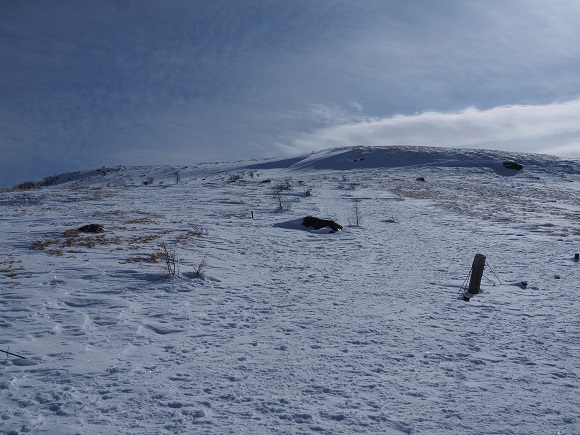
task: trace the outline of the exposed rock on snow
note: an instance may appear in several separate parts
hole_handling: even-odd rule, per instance
[[[105,231],[102,225],[98,224],[89,224],[81,227],[77,229],[77,231],[85,233],[101,233],[105,232]]]
[[[507,162],[506,160],[503,164],[504,167],[510,169],[518,170],[518,171],[523,169],[523,165],[520,164],[516,162],[509,160]]]
[[[343,229],[343,227],[335,222],[331,220],[322,219],[312,216],[308,216],[303,219],[302,226],[313,228],[317,230],[327,227],[331,229],[334,232],[336,232]]]

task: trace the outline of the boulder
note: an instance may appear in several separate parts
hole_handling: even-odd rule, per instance
[[[327,220],[314,217],[308,216],[304,218],[302,224],[303,226],[311,228],[318,230],[326,227],[330,228],[334,232],[336,232],[343,229],[343,227],[335,222],[331,220]]]
[[[101,233],[105,232],[105,231],[102,225],[96,224],[89,224],[81,227],[77,229],[77,231],[87,233]]]
[[[516,170],[520,171],[519,170],[523,169],[523,165],[520,164],[514,161],[509,160],[502,163],[505,168]]]

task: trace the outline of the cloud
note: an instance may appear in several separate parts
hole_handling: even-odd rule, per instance
[[[577,120],[580,109],[580,99],[544,105],[522,105],[502,106],[480,111],[473,107],[457,112],[445,113],[429,111],[413,115],[400,115],[384,118],[373,118],[362,121],[353,121],[317,129],[309,133],[299,135],[291,141],[291,146],[301,151],[353,145],[379,146],[401,144],[456,147],[460,146],[479,147],[496,145],[502,149],[515,150],[526,148],[530,151],[544,152],[550,150],[568,154],[579,152],[580,134],[580,125]],[[357,113],[352,119],[361,117]]]

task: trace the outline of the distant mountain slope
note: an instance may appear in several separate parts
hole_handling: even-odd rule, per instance
[[[555,156],[536,154],[511,153],[503,151],[430,147],[400,146],[389,146],[387,147],[352,147],[329,149],[290,159],[273,160],[248,166],[249,168],[260,169],[282,168],[289,169],[304,169],[308,168],[319,169],[346,170],[368,168],[391,168],[427,165],[432,166],[461,167],[488,167],[494,169],[503,168],[503,162],[507,160],[515,160],[525,166],[529,166],[545,168],[549,167],[566,172],[580,171],[580,161],[565,160]]]
[[[438,167],[465,167],[489,168],[502,175],[513,175],[514,171],[505,169],[502,164],[507,160],[517,161],[529,170],[556,173],[580,173],[580,160],[567,160],[551,155],[513,153],[492,150],[405,146],[388,146],[384,147],[345,147],[324,150],[290,158],[224,163],[202,163],[185,166],[120,166],[73,172],[47,177],[39,183],[24,183],[36,187],[41,187],[66,183],[77,185],[118,186],[159,184],[170,185],[192,178],[232,173],[244,170],[258,170],[277,169],[300,170],[310,169],[325,170],[354,170],[378,168],[398,168],[423,166]]]

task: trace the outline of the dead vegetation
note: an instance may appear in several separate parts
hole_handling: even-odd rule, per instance
[[[112,248],[117,251],[146,252],[138,255],[133,254],[119,261],[120,264],[129,264],[150,265],[155,264],[162,265],[169,275],[174,276],[179,275],[179,259],[177,255],[177,247],[189,245],[207,235],[207,231],[193,223],[189,224],[190,229],[173,230],[165,228],[155,228],[159,223],[150,217],[144,216],[131,219],[126,217],[122,225],[107,227],[104,233],[94,234],[89,234],[79,231],[78,222],[60,224],[66,227],[76,226],[66,230],[59,236],[54,236],[36,240],[31,244],[30,249],[43,251],[52,256],[63,256],[68,254],[72,257],[80,252],[79,249],[95,249]],[[207,253],[195,268],[193,275],[197,277],[202,277],[207,263]],[[1,268],[3,273],[11,275],[15,273],[13,265]],[[115,215],[119,211],[113,211]]]
[[[51,253],[62,254],[62,249],[66,248],[83,247],[92,248],[99,246],[121,245],[123,242],[120,236],[107,236],[103,234],[92,236],[83,235],[76,230],[66,230],[62,237],[58,238],[39,239],[33,242],[30,249],[37,250],[46,250],[47,248],[53,246],[61,248],[59,249],[56,248],[48,252]]]
[[[576,195],[544,186],[525,185],[501,186],[463,181],[434,181],[426,183],[412,183],[400,180],[384,186],[389,190],[401,198],[419,199],[432,201],[436,205],[459,214],[486,221],[507,222],[530,225],[536,219],[543,219],[547,216],[551,216],[556,221],[566,224],[558,230],[543,227],[542,231],[557,236],[578,235],[580,231],[580,222],[577,213],[571,212],[568,206],[575,208],[580,206],[580,201]]]
[[[44,250],[48,247],[54,245],[58,245],[62,242],[60,238],[55,238],[53,239],[47,239],[37,240],[32,243],[31,248],[31,249],[36,250]]]
[[[154,225],[159,225],[159,222],[152,219],[153,218],[147,217],[143,217],[134,219],[126,220],[125,223],[128,224],[134,224],[149,225],[153,224]]]
[[[166,242],[162,242],[161,246],[166,269],[169,275],[174,277],[179,275],[179,259],[177,255],[175,246],[169,246]]]
[[[18,278],[18,273],[24,270],[21,260],[16,260],[13,253],[5,254],[5,255],[0,264],[0,273],[4,274],[7,278]]]
[[[198,228],[199,229],[190,230],[182,234],[177,235],[174,239],[175,243],[176,243],[180,244],[189,242],[194,239],[197,238],[204,236],[206,234],[203,230]]]
[[[194,271],[194,276],[197,278],[203,278],[205,275],[205,270],[207,266],[208,262],[208,255],[209,254],[205,253]]]

